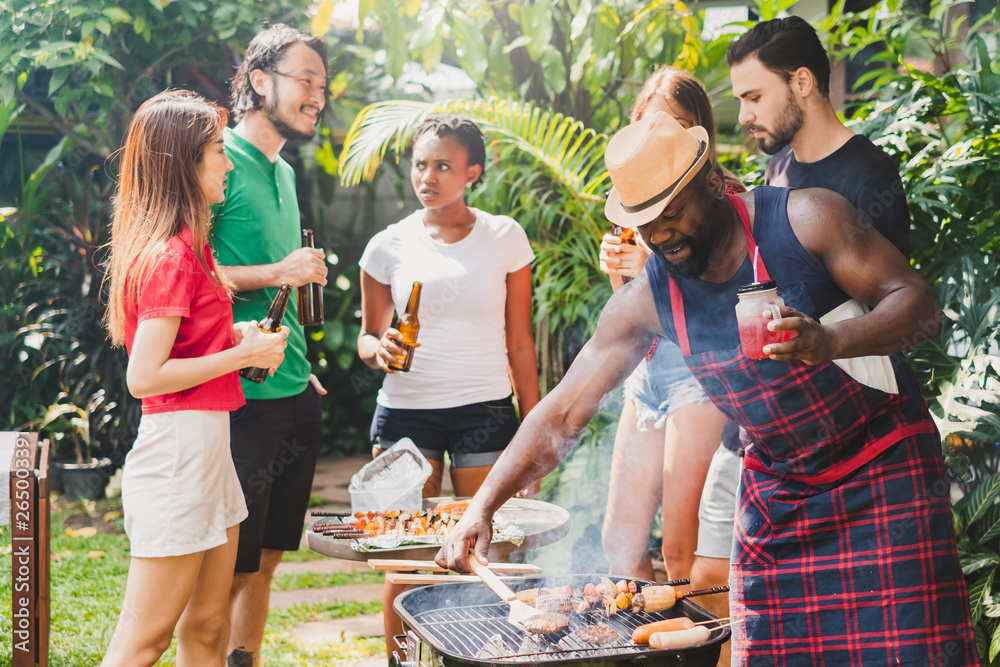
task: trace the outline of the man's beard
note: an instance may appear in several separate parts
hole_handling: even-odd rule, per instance
[[[758,145],[763,152],[768,155],[773,155],[788,145],[802,126],[804,119],[803,113],[789,88],[785,107],[776,122],[774,129],[758,139]],[[761,126],[749,125],[751,129],[762,130]]]
[[[690,254],[688,258],[681,262],[676,264],[667,259],[659,249],[654,249],[654,251],[664,262],[668,272],[676,277],[687,278],[698,278],[707,270],[710,251],[704,244],[693,245],[689,244]]]
[[[312,139],[315,133],[315,125],[307,132],[302,131],[291,126],[284,118],[279,109],[280,101],[276,93],[268,100],[267,105],[264,110],[267,118],[278,133],[287,140],[292,140],[307,141]]]
[[[707,269],[714,245],[711,241],[712,236],[711,232],[712,224],[707,218],[702,218],[695,230],[694,236],[687,236],[684,241],[688,245],[689,255],[684,261],[675,263],[668,259],[660,247],[655,245],[650,246],[654,253],[663,260],[668,271],[676,277],[691,278],[699,278]]]

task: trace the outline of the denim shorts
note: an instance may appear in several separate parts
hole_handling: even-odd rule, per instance
[[[372,442],[386,448],[404,437],[409,437],[428,460],[443,461],[445,451],[449,454],[451,465],[456,468],[487,466],[495,462],[514,436],[519,424],[513,405],[512,396],[501,399],[471,404],[452,408],[430,409],[407,409],[389,408],[378,405],[372,422],[371,433]]]
[[[637,426],[640,431],[647,431],[647,421],[653,421],[655,429],[660,429],[664,427],[667,417],[670,413],[687,405],[708,400],[703,391],[684,362],[683,355],[678,346],[664,339],[660,339],[651,359],[643,359],[624,384],[625,397],[634,401],[637,414]]]

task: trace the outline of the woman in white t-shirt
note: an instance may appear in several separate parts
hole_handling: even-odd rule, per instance
[[[414,441],[434,468],[422,491],[425,498],[440,495],[445,451],[449,454],[452,486],[457,497],[473,496],[514,433],[519,423],[512,400],[512,393],[522,420],[539,400],[535,350],[531,322],[532,280],[529,265],[534,256],[523,229],[510,217],[492,215],[465,205],[465,192],[478,184],[484,172],[486,152],[482,132],[472,121],[450,114],[429,116],[415,131],[411,175],[413,188],[424,207],[378,234],[369,242],[361,259],[362,331],[358,340],[359,357],[369,366],[386,372],[372,426],[373,455],[405,436]],[[400,333],[392,325],[394,311],[403,312],[414,281],[423,283],[418,316],[420,324],[418,343],[409,372],[391,371],[387,364],[403,353]],[[387,636],[402,633],[385,612]],[[397,591],[386,590],[386,612]]]

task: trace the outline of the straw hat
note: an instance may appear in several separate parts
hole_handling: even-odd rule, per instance
[[[611,138],[606,149],[605,160],[613,185],[606,202],[605,215],[612,222],[623,227],[636,227],[650,222],[659,216],[671,201],[694,177],[708,158],[708,133],[704,128],[697,126],[686,130],[666,112],[656,111],[622,129]]]

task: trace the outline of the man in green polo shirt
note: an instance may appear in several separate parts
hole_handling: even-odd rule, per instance
[[[236,167],[228,175],[226,201],[217,209],[212,233],[217,259],[237,288],[233,308],[236,321],[262,320],[282,281],[296,287],[310,283],[326,284],[327,271],[322,250],[301,247],[300,219],[293,170],[278,154],[288,139],[309,140],[326,101],[328,53],[321,41],[303,32],[278,24],[255,36],[232,82],[234,128],[224,130],[224,149]],[[320,395],[327,393],[310,371],[303,328],[298,322],[296,301],[291,298],[282,325],[290,329],[284,363],[261,385],[243,380],[247,405],[231,414],[231,449],[250,515],[241,525],[235,572],[231,590],[231,630],[227,651],[229,667],[250,667],[257,664],[267,614],[270,580],[285,551],[298,549],[322,434]]]

